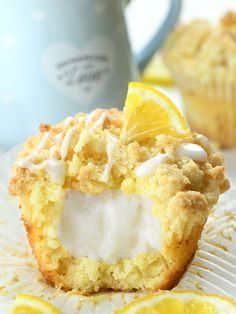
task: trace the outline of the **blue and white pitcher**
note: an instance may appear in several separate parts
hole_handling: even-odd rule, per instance
[[[142,68],[146,63],[177,19],[180,9],[181,0],[170,0],[170,9],[165,21],[152,40],[139,55],[133,58],[125,24],[124,9],[121,0],[8,0],[1,2],[0,15],[0,145],[10,146],[21,141],[27,136],[34,133],[41,122],[55,123],[66,117],[80,111],[88,112],[97,107],[123,107],[128,82],[137,78],[137,62]]]

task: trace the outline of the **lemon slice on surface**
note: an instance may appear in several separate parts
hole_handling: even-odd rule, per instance
[[[171,74],[165,63],[161,54],[157,53],[156,53],[151,60],[145,69],[142,75],[142,80],[145,82],[155,84],[159,84],[165,86],[173,86],[174,82]]]
[[[124,123],[121,134],[122,139],[129,142],[134,140],[141,141],[151,138],[155,138],[156,135],[161,134],[167,134],[176,137],[186,136],[190,131],[182,115],[178,109],[174,104],[167,96],[146,84],[140,83],[130,82],[124,108]]]
[[[62,314],[60,311],[50,304],[40,298],[31,295],[23,294],[18,294],[15,299],[13,305],[11,309],[10,314]]]
[[[222,296],[195,291],[184,290],[182,291],[165,291],[152,295],[148,296],[132,302],[127,305],[120,311],[116,312],[116,314],[236,314],[236,304],[231,300],[227,298]]]

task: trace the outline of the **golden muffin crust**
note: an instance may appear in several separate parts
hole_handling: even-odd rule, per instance
[[[19,200],[22,211],[22,216],[34,254],[38,262],[39,268],[48,282],[57,287],[61,287],[66,290],[75,290],[85,294],[106,289],[129,291],[144,289],[154,290],[159,289],[168,289],[174,286],[184,271],[194,255],[201,232],[210,210],[217,201],[220,194],[228,189],[229,183],[224,174],[224,163],[222,155],[212,151],[211,147],[196,134],[190,134],[183,138],[176,138],[166,135],[159,135],[155,139],[147,141],[126,143],[120,137],[123,120],[123,113],[115,109],[106,110],[98,109],[88,115],[80,113],[73,117],[68,118],[56,126],[46,125],[41,125],[39,135],[30,138],[26,143],[13,168],[13,173],[9,186],[10,194],[19,196]],[[144,195],[154,201],[153,215],[158,217],[162,223],[164,238],[164,243],[160,252],[142,253],[132,259],[120,259],[115,263],[109,264],[102,261],[97,261],[84,257],[76,258],[68,253],[62,246],[58,238],[58,226],[63,210],[67,190],[76,190],[89,195],[98,195],[109,189],[118,189],[127,194]],[[205,150],[207,156],[204,161],[197,161],[187,156],[176,156],[176,150],[179,145],[184,143],[197,144]],[[153,172],[145,176],[137,176],[136,169],[144,162],[160,153],[168,154],[166,162],[157,166]],[[51,159],[61,162],[64,168],[64,176],[60,183],[56,182],[45,167],[39,166]],[[108,176],[103,175],[109,158],[107,148],[109,136],[116,141],[113,151],[113,162],[108,172]]]

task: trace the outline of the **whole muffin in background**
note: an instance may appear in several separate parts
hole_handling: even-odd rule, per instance
[[[195,20],[185,25],[178,26],[169,37],[164,47],[164,58],[173,75],[177,85],[180,89],[185,103],[186,115],[193,130],[206,135],[223,147],[232,147],[236,145],[236,13],[232,12],[227,12],[216,26],[212,25],[206,20]]]

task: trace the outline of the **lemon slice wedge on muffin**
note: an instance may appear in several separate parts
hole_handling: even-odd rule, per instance
[[[156,135],[163,134],[171,135],[175,137],[184,136],[190,132],[186,123],[182,115],[172,101],[164,94],[148,85],[141,83],[131,82],[129,85],[127,96],[124,109],[124,125],[122,129],[122,137],[127,141],[132,141],[136,140],[139,141],[146,140],[149,138],[155,138]]]
[[[74,117],[69,117],[56,126],[41,124],[40,133],[28,140],[13,167],[13,172],[9,187],[11,194],[18,196],[23,220],[33,252],[38,262],[39,268],[48,283],[66,290],[75,290],[82,294],[89,294],[101,290],[110,289],[124,291],[168,289],[174,286],[181,276],[194,255],[201,232],[211,209],[217,201],[220,194],[227,190],[229,184],[224,173],[224,164],[222,154],[214,153],[207,139],[202,135],[190,133],[182,117],[174,105],[167,100],[163,103],[158,101],[163,97],[159,93],[144,85],[133,83],[129,86],[129,93],[133,89],[137,90],[138,100],[130,103],[128,94],[124,113],[116,109],[97,109],[89,114],[79,113]],[[163,110],[168,117],[168,126],[159,129],[162,113],[159,117],[155,109]],[[140,137],[140,128],[147,130],[150,124],[152,130],[156,120],[157,127],[154,132],[147,132]],[[139,110],[140,96],[144,112]],[[151,124],[147,112],[156,113],[151,115]]]

